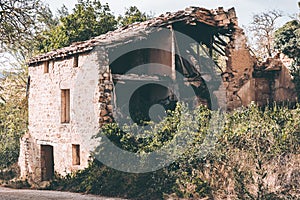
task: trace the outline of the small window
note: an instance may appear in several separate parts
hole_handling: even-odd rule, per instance
[[[72,144],[72,164],[75,165],[80,165],[80,145],[76,144]]]
[[[78,67],[78,63],[79,57],[78,55],[75,55],[73,59],[73,66],[74,68]]]
[[[45,61],[44,64],[44,73],[49,73],[49,61]]]
[[[70,121],[70,90],[68,89],[62,89],[61,92],[61,122],[64,123],[69,123]]]

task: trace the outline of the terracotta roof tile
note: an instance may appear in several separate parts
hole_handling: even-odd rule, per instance
[[[222,27],[226,28],[230,24],[237,26],[237,20],[234,8],[229,9],[228,11],[224,11],[222,7],[214,10],[209,10],[204,8],[196,7],[189,7],[184,10],[182,10],[172,13],[168,12],[157,17],[144,22],[136,23],[126,26],[99,36],[93,38],[89,40],[80,42],[76,42],[71,45],[70,46],[55,50],[34,57],[29,60],[28,65],[31,66],[37,63],[52,59],[57,59],[66,57],[75,54],[86,52],[92,50],[95,46],[108,45],[114,43],[120,43],[126,39],[149,33],[154,30],[153,27],[165,27],[176,22],[184,21],[188,23],[198,22],[217,27]]]

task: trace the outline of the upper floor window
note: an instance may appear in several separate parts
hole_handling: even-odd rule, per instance
[[[49,61],[45,61],[44,64],[44,73],[49,73]]]
[[[61,92],[61,123],[69,123],[70,121],[70,89],[62,89]]]
[[[73,65],[74,69],[76,67],[78,67],[78,65],[79,55],[74,55],[73,61]]]

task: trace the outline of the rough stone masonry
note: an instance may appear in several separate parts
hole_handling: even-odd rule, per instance
[[[184,76],[186,85],[194,88],[198,102],[211,106],[209,96],[216,98],[220,106],[229,110],[255,102],[261,106],[273,101],[284,102],[295,102],[296,98],[294,86],[288,70],[282,63],[278,57],[268,58],[265,62],[261,63],[250,53],[244,32],[238,25],[236,14],[233,8],[226,11],[222,8],[212,10],[196,7],[192,7],[173,13],[168,13],[141,23],[136,23],[82,42],[75,43],[68,47],[51,51],[45,54],[34,57],[28,62],[30,79],[29,86],[29,121],[28,132],[21,140],[21,145],[19,163],[21,170],[21,177],[37,184],[51,179],[55,173],[63,175],[87,167],[91,152],[99,143],[91,138],[97,134],[102,124],[114,121],[114,112],[121,109],[122,104],[116,95],[113,85],[118,81],[124,84],[128,84],[132,81],[142,81],[149,80],[162,81],[167,77],[176,80],[175,71],[180,71]],[[177,100],[171,92],[152,85],[147,90],[146,94],[142,92],[137,95],[136,107],[150,106],[158,102],[170,102]],[[162,51],[158,49],[139,49],[133,52],[124,54],[114,62],[110,62],[118,49],[145,43],[149,43],[165,47],[168,51]],[[154,69],[149,69],[149,74],[126,74],[132,67],[146,63],[160,63],[169,67],[168,70],[162,71]],[[221,74],[222,80],[213,90],[213,94],[208,94],[207,82],[216,80],[209,74],[202,74],[198,71],[216,71]],[[200,54],[201,48],[210,56],[215,56],[226,61],[224,65],[215,63],[215,68],[202,64],[207,58]],[[189,44],[177,44],[175,30],[192,38],[197,43]],[[190,60],[183,60],[179,54],[187,53]],[[173,108],[165,103],[164,107]],[[162,34],[162,28],[168,30]]]

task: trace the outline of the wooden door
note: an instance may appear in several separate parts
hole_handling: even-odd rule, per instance
[[[53,146],[47,145],[41,145],[41,173],[42,181],[47,181],[53,178],[54,174],[54,161],[53,150]]]

